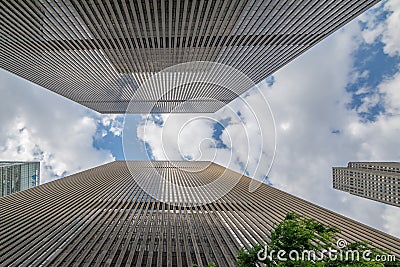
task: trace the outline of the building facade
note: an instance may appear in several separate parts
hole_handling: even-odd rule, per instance
[[[263,244],[268,238],[271,227],[283,220],[287,212],[296,212],[314,218],[323,223],[339,227],[343,231],[338,235],[347,241],[366,240],[376,246],[390,250],[399,258],[400,252],[400,240],[384,233],[284,192],[264,184],[253,192],[248,191],[252,179],[212,163],[206,162],[127,162],[117,161],[35,187],[0,199],[0,265],[49,266],[70,265],[83,266],[102,265],[115,266],[191,266],[195,264],[202,266],[212,262],[219,266],[234,266],[238,250],[243,247],[249,247],[257,243]],[[233,188],[215,201],[208,202],[209,193],[227,185],[229,178],[235,179],[240,176]],[[204,186],[219,180],[214,190],[203,190]],[[148,182],[148,186],[138,186],[144,181]],[[187,199],[194,199],[192,206]],[[163,192],[159,196],[154,192]],[[34,206],[26,204],[35,202]],[[203,201],[195,201],[197,197]]]
[[[377,201],[395,206],[400,207],[400,163],[396,162],[349,162],[347,167],[333,167],[333,188],[347,192],[351,194]]]
[[[307,50],[380,0],[351,0],[329,1],[312,0],[252,1],[247,0],[215,1],[188,0],[118,1],[114,0],[102,1],[98,0],[90,1],[75,0],[25,1],[0,1],[0,67],[101,113],[194,112],[214,112]],[[224,84],[215,85],[214,81],[223,77],[222,82],[236,78],[227,69],[203,68],[193,63],[191,67],[168,69],[172,66],[189,62],[214,62],[234,69],[248,77],[253,83],[236,83],[228,90]],[[164,70],[163,75],[157,76],[147,85],[149,78]],[[196,79],[197,75],[206,76],[206,81]],[[180,85],[175,84],[176,80],[185,81]]]
[[[40,184],[40,162],[8,162],[0,161],[0,197],[1,197],[20,191],[36,186]]]

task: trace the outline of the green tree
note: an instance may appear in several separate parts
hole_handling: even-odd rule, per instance
[[[337,248],[336,243],[337,239],[336,234],[340,232],[338,228],[325,225],[317,221],[295,213],[288,213],[283,221],[276,226],[271,232],[271,239],[267,244],[267,254],[265,254],[265,247],[259,244],[249,249],[242,248],[238,251],[237,264],[240,267],[255,267],[262,263],[268,266],[280,266],[284,267],[305,266],[337,267],[342,266],[346,267],[361,266],[381,267],[388,266],[400,266],[399,261],[393,262],[385,262],[385,264],[379,262],[369,261],[363,258],[363,253],[369,252],[368,259],[375,259],[376,255],[386,255],[389,253],[381,249],[373,248],[366,242],[359,242],[348,244],[342,252]],[[307,257],[302,260],[301,253],[304,251],[312,251],[317,253],[313,255],[306,255]],[[290,259],[289,255],[292,251],[299,253],[299,257],[295,260]],[[336,259],[332,259],[327,255],[330,250],[332,255],[336,255]],[[278,251],[281,251],[280,257],[288,260],[285,261],[278,259]],[[352,251],[354,255],[345,256],[347,251]],[[295,253],[292,258],[297,258]],[[276,253],[268,253],[274,250]],[[319,252],[325,252],[323,256]],[[260,261],[259,255],[262,256]]]
[[[308,250],[320,251],[324,249],[327,249],[336,241],[335,234],[340,231],[334,227],[324,225],[313,219],[307,218],[295,213],[288,213],[283,221],[274,228],[271,232],[271,240],[268,244],[271,250],[283,250],[288,253],[293,250],[299,251]]]

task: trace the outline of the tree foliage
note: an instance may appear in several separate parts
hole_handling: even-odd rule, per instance
[[[336,241],[335,237],[335,233],[339,232],[338,228],[323,225],[315,220],[293,213],[288,213],[285,218],[276,228],[271,231],[271,240],[269,244],[270,249],[277,250],[283,250],[287,252],[294,250],[298,251],[309,250],[313,250],[318,251],[329,248],[330,245]]]
[[[237,264],[240,267],[249,267],[262,266],[279,266],[285,267],[298,266],[345,267],[368,266],[373,267],[396,266],[400,266],[400,261],[384,263],[370,260],[369,259],[375,259],[377,255],[388,255],[388,251],[372,247],[368,242],[359,242],[351,243],[341,250],[337,246],[336,241],[338,240],[336,234],[340,232],[339,228],[325,225],[313,219],[294,213],[288,213],[283,221],[274,227],[271,233],[270,241],[266,243],[267,251],[266,255],[265,246],[258,244],[249,249],[242,248],[238,251]],[[315,252],[314,257],[301,257],[304,251],[308,251]],[[292,258],[288,256],[295,251]],[[363,255],[368,255],[367,259],[364,259]],[[348,257],[345,254],[351,252]],[[301,256],[295,257],[297,255]]]

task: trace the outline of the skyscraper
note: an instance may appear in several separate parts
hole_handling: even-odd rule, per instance
[[[40,181],[40,162],[8,162],[0,161],[0,197],[1,197],[23,190],[39,185]]]
[[[0,1],[0,67],[97,111],[104,113],[190,112],[214,112],[286,64],[379,1],[375,0],[354,0],[324,1],[314,0],[250,1],[246,0],[216,1],[185,0],[121,1],[112,0],[104,1],[58,0],[36,1]],[[209,68],[198,67],[196,63],[179,68],[167,69],[177,64],[198,61],[219,63],[230,68]],[[254,83],[235,83],[233,87],[227,88],[224,83],[236,78],[230,69],[238,70]],[[161,75],[153,75],[167,68]],[[222,78],[222,84],[213,82]],[[198,76],[208,77],[198,81]]]
[[[360,240],[370,241],[376,246],[391,250],[398,257],[400,253],[400,240],[384,233],[264,184],[252,193],[248,191],[251,179],[213,163],[205,162],[148,162],[114,162],[61,179],[18,193],[0,199],[0,265],[44,265],[55,266],[64,264],[81,265],[150,266],[190,266],[194,263],[201,265],[212,262],[220,266],[233,266],[238,249],[260,243],[267,239],[270,229],[284,218],[287,212],[297,212],[314,218],[325,224],[337,226],[343,229],[339,236],[349,242]],[[218,189],[238,178],[237,182],[229,192],[222,193],[219,199],[208,201],[212,194],[219,194]],[[204,187],[216,182],[213,190],[204,190]],[[35,200],[35,206],[26,205]]]
[[[388,204],[400,207],[400,163],[396,162],[349,162],[347,167],[333,167],[333,188],[347,192],[351,194],[377,201]]]

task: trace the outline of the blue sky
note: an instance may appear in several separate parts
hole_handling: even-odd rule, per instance
[[[400,0],[388,0],[379,4],[262,82],[258,86],[216,113],[186,123],[197,115],[155,115],[147,118],[141,115],[103,115],[99,114],[3,70],[0,71],[0,160],[40,160],[42,164],[42,181],[49,181],[114,160],[181,159],[200,159],[213,160],[220,164],[243,172],[257,179],[266,181],[274,186],[399,237],[400,209],[350,195],[332,189],[331,166],[346,166],[348,161],[400,161],[400,56]],[[264,97],[271,106],[272,115],[265,108]],[[179,132],[179,125],[186,125],[183,131]],[[261,154],[265,159],[257,166]],[[128,145],[123,146],[123,134]]]

